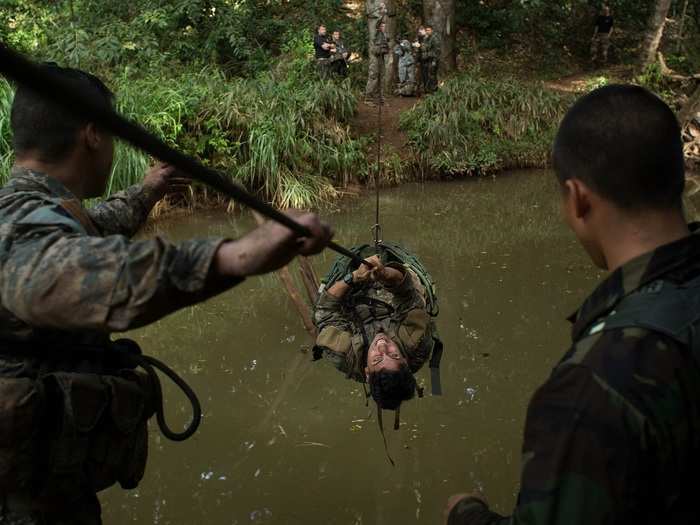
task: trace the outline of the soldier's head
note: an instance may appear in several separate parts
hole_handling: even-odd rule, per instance
[[[11,112],[11,126],[13,137],[13,145],[18,165],[24,162],[37,162],[47,166],[56,166],[70,161],[78,163],[84,170],[87,178],[81,182],[85,193],[82,197],[97,197],[103,194],[112,167],[114,151],[114,144],[112,136],[101,129],[94,122],[74,116],[49,100],[37,95],[27,87],[19,86],[16,92]],[[41,66],[46,73],[60,78],[99,106],[109,109],[113,107],[114,95],[98,77],[77,69],[59,67],[54,64],[46,64]]]
[[[418,35],[422,37],[426,35],[426,31],[425,27],[421,26],[418,29]]]
[[[642,87],[627,85],[611,85],[596,90],[578,100],[568,112],[561,123],[553,145],[553,164],[561,186],[562,208],[565,219],[595,263],[602,268],[609,268],[602,244],[613,232],[614,227],[638,222],[650,217],[672,220],[682,219],[682,195],[685,183],[683,150],[679,124],[672,110],[659,98]]]
[[[366,379],[370,386],[370,393],[379,406],[386,409],[396,409],[403,401],[411,399],[414,395],[416,387],[416,381],[409,369],[406,359],[401,353],[396,343],[383,333],[378,333],[368,349],[367,362],[365,370]]]
[[[386,28],[386,24],[383,22],[379,24],[378,29],[380,32],[384,33]]]
[[[604,16],[609,16],[611,11],[609,6],[604,4],[601,8],[601,14]]]
[[[341,33],[339,30],[335,30],[332,34],[333,39],[337,41],[338,39],[339,41],[341,37]]]
[[[322,36],[325,36],[327,32],[327,30],[326,26],[322,25],[318,27],[318,34]]]
[[[425,27],[425,32],[427,36],[431,36],[433,34],[433,30],[432,26],[429,25]]]

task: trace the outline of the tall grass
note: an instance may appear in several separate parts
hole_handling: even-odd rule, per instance
[[[423,169],[434,175],[447,176],[482,174],[508,168],[546,166],[552,141],[559,123],[574,99],[571,95],[549,91],[539,84],[507,79],[492,80],[466,73],[446,82],[439,92],[428,97],[401,117],[401,126],[408,133],[411,144],[418,154]]]
[[[367,168],[363,143],[350,137],[347,123],[355,111],[357,100],[346,86],[318,79],[313,73],[288,75],[276,70],[252,79],[226,79],[218,72],[208,69],[198,73],[188,73],[172,79],[131,79],[125,76],[116,80],[120,112],[140,122],[167,142],[201,158],[205,163],[223,171],[252,191],[281,207],[313,207],[332,199],[336,193],[335,186],[341,186]],[[117,149],[111,190],[122,189],[140,178],[147,164],[146,157],[125,145]]]
[[[0,184],[4,184],[9,177],[13,157],[11,141],[10,124],[10,113],[13,96],[13,90],[8,82],[2,77],[0,77]]]
[[[295,68],[293,74],[280,67],[253,79],[226,79],[217,69],[183,73],[166,78],[156,75],[143,78],[133,76],[127,69],[109,82],[117,95],[117,109],[125,116],[140,123],[167,143],[198,157],[206,164],[221,170],[260,196],[280,207],[311,208],[332,200],[336,193],[336,186],[345,186],[351,178],[361,178],[366,170],[365,143],[350,138],[348,124],[358,104],[348,85],[319,79],[312,68]],[[107,193],[111,194],[140,181],[151,161],[148,156],[119,141],[116,148],[114,166]],[[4,182],[9,174],[12,158],[9,125],[12,88],[0,77],[0,182]]]

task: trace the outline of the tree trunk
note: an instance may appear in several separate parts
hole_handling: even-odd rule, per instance
[[[457,64],[456,41],[455,12],[455,0],[423,0],[424,18],[427,24],[431,25],[433,29],[439,36],[442,44],[441,55],[441,69],[445,72],[455,71]]]
[[[672,0],[656,0],[656,6],[650,19],[647,31],[645,36],[640,59],[641,66],[644,67],[655,62],[656,58],[656,54],[659,48],[663,34],[668,13]]]
[[[366,12],[368,19],[369,50],[373,49],[372,48],[376,32],[376,26],[379,16],[378,14],[381,3],[386,6],[386,15],[382,16],[386,26],[385,33],[387,37],[389,45],[389,54],[385,55],[384,60],[384,66],[382,72],[381,71],[384,97],[391,94],[395,85],[397,76],[395,58],[393,50],[397,43],[396,38],[396,30],[397,26],[396,15],[396,0],[366,0]],[[369,61],[375,63],[379,59],[370,52]]]

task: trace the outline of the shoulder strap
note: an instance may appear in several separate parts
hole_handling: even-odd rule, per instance
[[[697,343],[694,337],[695,331],[700,324],[700,276],[688,282],[680,285],[658,279],[623,299],[607,317],[594,324],[585,334],[589,335],[604,330],[638,327],[663,334],[686,346],[692,346]],[[700,349],[693,349],[694,353],[700,359]]]
[[[87,213],[81,203],[77,200],[64,199],[59,202],[60,206],[66,210],[76,221],[80,223],[90,236],[101,236],[101,235],[94,223]]]

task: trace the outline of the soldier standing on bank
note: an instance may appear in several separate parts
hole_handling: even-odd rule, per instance
[[[314,39],[314,43],[315,57],[318,69],[322,76],[326,76],[329,71],[332,44],[332,40],[327,33],[327,28],[322,24],[318,29],[317,33]]]
[[[519,497],[513,515],[507,518],[492,511],[481,494],[459,495],[450,499],[447,509],[449,525],[527,524],[531,525],[698,524],[697,477],[700,454],[700,284],[700,225],[686,225],[683,208],[684,164],[680,127],[673,111],[659,98],[639,86],[611,85],[592,92],[577,101],[562,121],[553,145],[553,161],[560,188],[563,217],[596,266],[611,272],[572,317],[572,345],[530,401],[525,426]]]
[[[601,10],[595,21],[595,28],[591,43],[591,61],[596,63],[600,51],[603,64],[607,63],[611,37],[613,32],[614,21],[609,7],[606,4]]]
[[[425,26],[426,36],[421,48],[421,56],[422,70],[425,74],[425,79],[423,80],[424,90],[425,93],[433,93],[437,91],[438,87],[438,73],[440,64],[441,52],[441,42],[439,36],[433,32],[432,26]]]
[[[408,40],[402,40],[400,44],[396,45],[394,53],[398,58],[398,62],[399,84],[398,83],[396,94],[403,96],[415,96],[416,86],[415,58],[413,54],[413,47]]]
[[[176,245],[161,238],[131,240],[172,181],[173,169],[162,163],[149,171],[142,182],[87,210],[81,201],[103,195],[113,166],[114,140],[95,123],[75,117],[20,85],[16,92],[11,112],[15,163],[8,183],[0,190],[0,419],[0,525],[100,525],[101,511],[96,493],[118,482],[124,488],[135,488],[143,477],[147,455],[147,422],[157,400],[150,377],[136,371],[127,359],[139,346],[111,341],[110,334],[140,327],[234,287],[246,277],[266,273],[287,264],[298,253],[316,253],[330,240],[331,232],[313,213],[294,216],[315,235],[299,242],[288,228],[268,222],[239,239],[188,240]],[[97,77],[74,69],[45,64],[46,73],[61,79],[105,110],[112,110],[114,96]]]
[[[412,44],[416,54],[416,59],[418,66],[418,73],[419,77],[417,80],[421,93],[426,93],[425,86],[428,74],[425,66],[427,64],[423,59],[423,46],[426,36],[426,32],[424,26],[419,26],[417,33],[417,40]]]
[[[370,18],[376,19],[376,29],[374,38],[371,43],[369,51],[370,55],[369,60],[368,81],[365,94],[367,98],[378,98],[380,93],[380,72],[384,72],[385,57],[389,54],[389,43],[385,32],[386,26],[384,21],[387,14],[386,4],[381,3],[378,8],[369,14]]]
[[[348,64],[349,52],[342,40],[340,31],[337,30],[332,33],[332,39],[330,63],[330,68],[333,73],[343,78],[347,77],[348,71]]]

